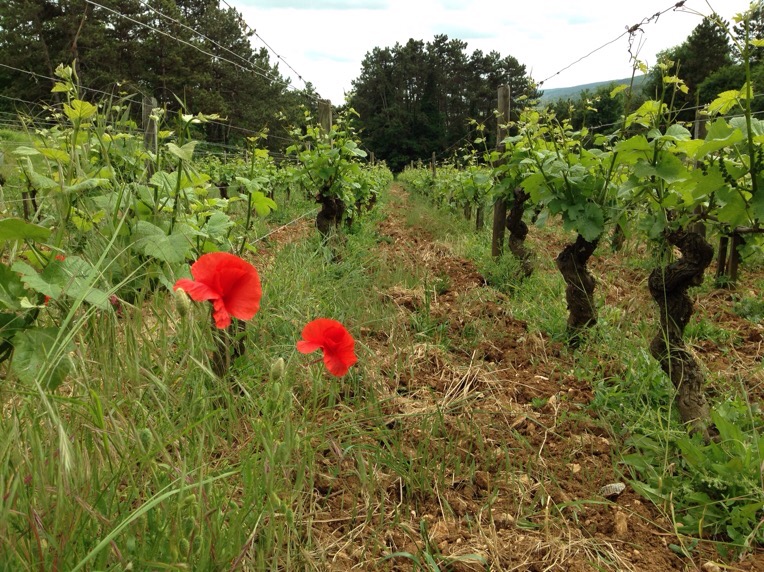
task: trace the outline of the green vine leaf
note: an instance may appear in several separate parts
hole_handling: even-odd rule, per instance
[[[57,342],[59,332],[58,328],[51,327],[49,328],[29,328],[17,333],[13,338],[14,354],[11,367],[21,380],[30,384],[38,381],[45,390],[52,391],[59,387],[71,370],[71,363],[67,354],[74,348],[70,341],[63,349]]]
[[[51,233],[50,229],[42,226],[27,222],[19,218],[8,218],[0,221],[0,241],[23,240],[42,242],[48,239]]]
[[[187,143],[181,147],[173,143],[167,143],[166,146],[170,153],[182,160],[187,162],[191,162],[193,158],[193,154],[195,146],[197,145],[198,141],[194,140]]]
[[[176,233],[168,235],[159,227],[147,221],[137,221],[134,231],[135,240],[134,248],[143,254],[168,263],[179,263],[185,260],[190,245],[186,236],[182,234]]]

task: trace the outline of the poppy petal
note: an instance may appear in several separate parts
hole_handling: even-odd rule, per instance
[[[244,274],[231,272],[231,275],[238,274],[237,278],[233,281],[232,276],[225,276],[222,278],[230,281],[224,285],[224,294],[223,298],[228,312],[237,318],[244,320],[250,320],[259,310],[262,291],[259,278],[253,266],[250,271],[246,271]]]
[[[345,363],[349,366],[354,365],[358,360],[354,350],[354,341],[350,341],[352,342],[347,346],[340,348],[337,352],[338,359],[342,360],[344,364]]]
[[[314,342],[310,342],[301,340],[297,342],[297,350],[301,353],[308,354],[306,353],[311,353],[321,348],[321,344]]]
[[[323,350],[323,360],[327,369],[331,374],[339,377],[345,375],[350,367],[358,361],[354,351],[354,339],[341,323],[335,320],[324,318],[319,318],[307,324],[303,329],[302,334],[303,340],[298,341],[297,350],[303,353],[308,353],[319,348]]]
[[[176,282],[174,289],[184,289],[194,301],[212,300],[214,304],[213,316],[217,327],[223,329],[231,324],[231,316],[244,320],[251,319],[259,310],[262,293],[259,277],[256,268],[236,255],[223,252],[215,252],[202,255],[191,267],[191,274],[195,280],[181,279]]]
[[[191,266],[191,273],[195,281],[202,282],[211,286],[216,283],[218,277],[222,269],[231,264],[234,264],[238,257],[229,253],[221,252],[214,252],[205,254],[198,258]]]
[[[324,354],[324,363],[328,371],[333,375],[339,377],[344,376],[348,372],[350,365],[345,363],[339,359],[334,356],[328,354]]]
[[[175,290],[182,289],[195,301],[204,301],[219,298],[219,294],[204,283],[196,282],[186,278],[178,279],[173,288]]]
[[[214,318],[216,327],[220,329],[224,329],[231,325],[231,317],[222,299],[216,299],[212,301],[214,306],[213,317]]]
[[[212,288],[218,291],[224,302],[227,313],[240,319],[247,320],[252,318],[259,310],[262,291],[258,273],[254,266],[235,255],[223,252],[204,254],[191,268],[192,274],[197,281],[207,284]]]
[[[351,337],[350,344],[340,348],[336,348],[331,352],[325,352],[324,361],[328,369],[333,375],[340,376],[345,375],[350,367],[358,361],[354,351],[354,344]]]
[[[344,328],[340,323],[334,320],[325,318],[318,318],[308,323],[304,328],[302,332],[302,338],[307,341],[314,342],[324,345],[327,337],[326,334],[329,329],[339,326],[339,328]]]

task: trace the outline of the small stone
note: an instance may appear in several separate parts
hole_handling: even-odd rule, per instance
[[[573,474],[575,474],[579,473],[581,469],[581,465],[576,463],[569,463],[567,465]]]
[[[513,525],[515,521],[514,516],[508,513],[501,513],[494,518],[497,528],[507,528]]]
[[[615,523],[614,527],[616,535],[620,537],[625,536],[628,532],[628,524],[626,514],[620,511],[615,513]]]
[[[613,498],[619,496],[626,488],[624,483],[611,483],[604,486],[600,489],[599,494],[604,497],[609,498]]]
[[[702,572],[721,572],[721,569],[719,565],[713,562],[709,561],[705,562],[701,567]]]

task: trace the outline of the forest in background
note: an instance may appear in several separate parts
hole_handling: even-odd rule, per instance
[[[274,126],[281,114],[296,122],[301,116],[300,105],[315,105],[317,95],[309,83],[302,90],[292,86],[272,61],[266,48],[254,49],[250,41],[253,32],[234,8],[221,8],[218,0],[103,0],[103,4],[82,0],[10,0],[0,5],[0,62],[9,62],[0,69],[0,111],[12,112],[30,102],[58,103],[60,95],[52,91],[56,66],[76,62],[75,70],[89,100],[99,100],[122,94],[136,94],[134,100],[140,104],[143,95],[156,98],[158,106],[176,110],[182,107],[189,113],[217,114],[228,119],[227,124],[211,123],[204,128],[208,141],[224,143],[240,141],[246,136]]]
[[[156,97],[159,106],[191,113],[216,113],[227,120],[205,124],[203,137],[211,143],[238,144],[247,136],[271,130],[270,149],[282,151],[292,142],[278,137],[303,121],[302,105],[315,112],[319,96],[309,82],[300,90],[285,78],[265,47],[255,50],[250,41],[254,32],[235,9],[211,0],[32,0],[10,0],[0,5],[0,61],[9,63],[0,66],[0,111],[11,117],[20,109],[37,116],[42,113],[29,103],[57,104],[60,95],[51,91],[56,65],[76,63],[78,77],[91,101],[131,93],[137,104],[143,95]],[[543,85],[536,85],[523,64],[511,55],[470,51],[466,41],[437,34],[431,41],[413,39],[391,47],[374,47],[367,52],[347,101],[338,108],[352,107],[359,114],[356,123],[365,148],[396,171],[412,161],[436,155],[439,161],[450,158],[465,141],[476,138],[478,129],[487,136],[486,145],[494,146],[496,95],[498,85],[510,84],[513,116],[544,95]],[[560,120],[570,119],[574,128],[586,127],[606,134],[617,129],[624,112],[657,95],[663,65],[687,87],[669,102],[681,121],[693,121],[697,110],[724,90],[739,89],[747,79],[733,45],[743,33],[741,25],[730,24],[731,36],[710,19],[704,19],[681,45],[667,48],[660,56],[668,63],[636,70],[647,75],[638,88],[611,96],[611,82],[549,103]],[[752,52],[752,79],[755,89],[764,79],[763,47]],[[764,38],[764,13],[760,3],[754,10],[750,25],[752,38]],[[754,101],[755,112],[764,109],[761,97]]]

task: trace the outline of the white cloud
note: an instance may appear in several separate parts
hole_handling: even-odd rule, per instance
[[[397,42],[403,44],[411,38],[428,42],[439,32],[468,41],[468,50],[497,51],[503,56],[513,55],[537,81],[547,79],[543,87],[552,88],[626,77],[631,74],[631,53],[652,66],[657,52],[682,43],[702,19],[695,11],[706,14],[711,11],[704,0],[687,0],[681,9],[669,11],[651,19],[673,5],[668,0],[643,0],[639,2],[616,2],[612,0],[540,0],[536,2],[501,0],[228,0],[275,50],[325,97],[337,104],[344,100],[344,92],[351,88],[351,81],[359,76],[364,55],[376,47],[392,47]],[[716,0],[710,4],[726,19],[748,8],[749,0]],[[625,30],[642,22],[640,30],[630,37]],[[608,45],[565,70],[561,70],[611,41]],[[290,70],[283,65],[279,67],[286,76]],[[295,75],[293,85],[303,87]],[[258,48],[257,37],[252,42]]]

